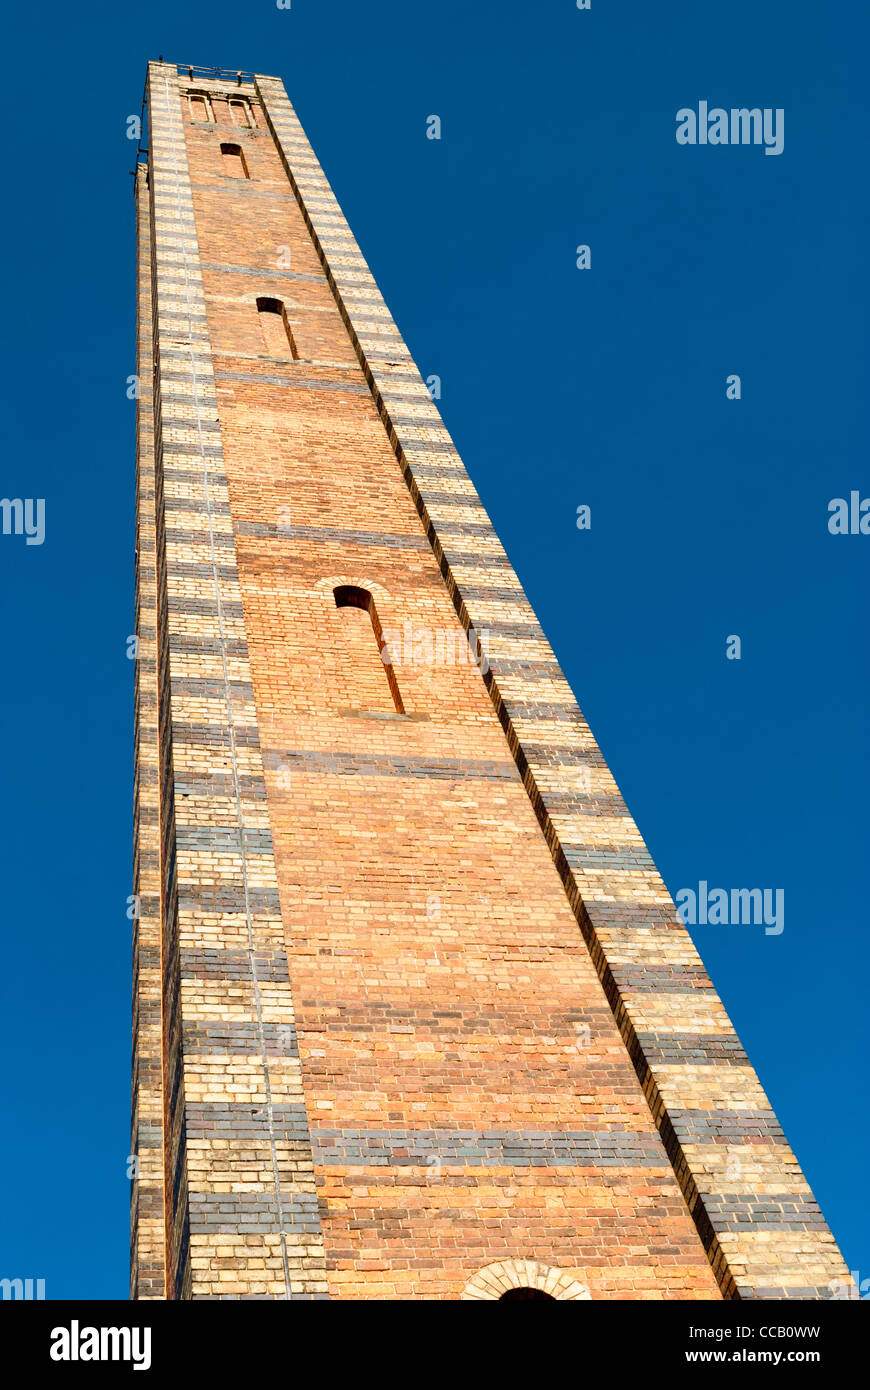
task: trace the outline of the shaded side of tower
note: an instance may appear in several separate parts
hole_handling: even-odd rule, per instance
[[[558,1298],[824,1297],[847,1272],[818,1206],[359,250],[278,78],[211,75],[154,62],[148,68],[149,155],[137,173],[139,288],[137,847],[135,975],[132,1297],[493,1298],[528,1287]]]

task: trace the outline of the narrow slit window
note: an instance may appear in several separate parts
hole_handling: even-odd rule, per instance
[[[542,1301],[558,1301],[550,1294],[533,1286],[517,1286],[511,1288],[501,1295],[499,1301],[533,1300]]]
[[[246,161],[241,147],[236,144],[222,143],[220,147],[224,174],[232,177],[248,179],[250,177]]]
[[[397,713],[404,714],[405,710],[388,647],[372,595],[368,590],[352,585],[340,585],[333,590],[337,609],[362,610],[367,616],[371,635],[366,634],[356,654],[362,668],[353,674],[358,678],[352,684],[354,689],[359,691],[360,698],[353,702],[377,709],[381,707],[382,701],[381,696],[383,676],[379,672],[375,675],[374,659],[385,676],[392,703]],[[371,659],[364,655],[366,651],[372,654]],[[374,636],[374,648],[370,637]]]
[[[259,297],[257,301],[257,307],[263,340],[270,355],[287,357],[288,353],[295,361],[299,356],[294,337],[288,320],[284,303],[278,299]]]

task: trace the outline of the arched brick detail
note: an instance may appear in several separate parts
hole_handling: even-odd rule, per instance
[[[339,586],[348,585],[364,589],[371,593],[377,604],[392,598],[389,590],[382,584],[377,582],[366,576],[343,572],[318,580],[315,586],[316,590],[323,595],[328,605],[332,605],[334,589]]]
[[[548,1266],[536,1261],[514,1259],[493,1263],[478,1271],[467,1283],[461,1295],[461,1300],[476,1301],[496,1301],[512,1288],[522,1287],[538,1289],[559,1301],[580,1300],[591,1300],[589,1289],[568,1271]]]

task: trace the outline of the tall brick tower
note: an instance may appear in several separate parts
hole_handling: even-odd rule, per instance
[[[147,76],[148,154],[137,166],[138,302],[136,831],[133,1132],[132,1297],[695,1299],[822,1296],[848,1273],[813,1196],[359,250],[278,78],[150,63]]]

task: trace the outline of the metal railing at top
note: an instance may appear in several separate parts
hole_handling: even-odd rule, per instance
[[[233,81],[238,86],[253,85],[255,77],[254,72],[199,65],[193,65],[177,63],[175,67],[179,76],[186,77],[190,80],[207,79],[218,81]],[[143,92],[140,117],[140,128],[141,134],[136,156],[136,164],[147,162],[148,148],[145,141],[147,101],[145,92]],[[130,172],[135,174],[135,168]],[[163,62],[162,55],[159,61]]]
[[[208,79],[220,81],[235,81],[236,85],[253,84],[254,80],[254,73],[242,70],[234,70],[198,65],[191,65],[179,63],[176,65],[179,76],[186,76],[189,80]]]

